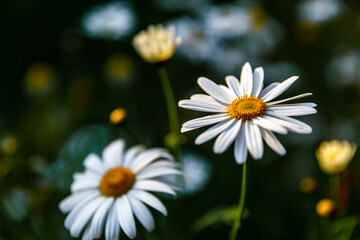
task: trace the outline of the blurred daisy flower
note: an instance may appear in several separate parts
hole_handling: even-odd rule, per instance
[[[135,49],[142,58],[146,61],[150,63],[157,63],[166,61],[172,57],[176,49],[181,43],[181,37],[175,37],[175,28],[172,24],[165,27],[160,24],[156,26],[150,25],[146,31],[144,30],[135,36],[133,40],[133,44]]]
[[[315,103],[280,104],[281,103],[311,95],[311,93],[306,93],[282,100],[272,101],[292,85],[299,78],[296,76],[290,77],[281,83],[275,82],[263,89],[264,72],[261,67],[257,68],[253,72],[249,63],[246,63],[243,67],[241,72],[240,81],[234,76],[227,76],[225,79],[228,86],[219,85],[204,77],[198,78],[198,85],[209,95],[201,94],[196,94],[191,96],[190,100],[180,100],[179,106],[187,109],[205,112],[211,112],[215,114],[191,120],[183,124],[181,132],[185,132],[206,126],[216,124],[198,136],[194,144],[202,144],[219,135],[216,140],[213,148],[214,152],[218,154],[222,153],[235,141],[234,153],[237,163],[242,164],[247,159],[247,150],[254,159],[262,159],[263,151],[262,137],[267,145],[280,155],[284,155],[286,151],[273,132],[286,135],[288,131],[303,134],[308,134],[312,132],[312,128],[308,125],[291,117],[313,114],[316,113]]]
[[[82,24],[83,30],[87,36],[95,38],[101,38],[105,39],[116,40],[127,36],[134,30],[136,23],[136,17],[134,11],[130,8],[129,4],[122,2],[111,2],[102,6],[96,7],[84,15],[82,19]]]
[[[360,51],[354,49],[350,49],[341,52],[334,57],[332,59],[329,63],[326,69],[326,73],[328,78],[330,79],[329,83],[331,83],[335,86],[342,85],[347,85],[353,83],[360,83],[360,73],[358,70],[360,67]]]
[[[183,172],[184,184],[184,194],[191,195],[202,190],[209,181],[211,172],[211,167],[208,161],[202,156],[194,152],[184,151],[181,156],[181,163]]]
[[[205,26],[206,31],[210,34],[214,36],[225,37],[233,37],[242,36],[249,33],[252,28],[252,16],[250,15],[250,11],[246,8],[233,5],[221,5],[219,6],[212,6],[202,9],[201,14],[203,18]]]
[[[179,55],[194,61],[194,63],[198,63],[200,59],[200,61],[206,60],[211,58],[212,54],[212,49],[216,48],[216,38],[207,36],[205,32],[204,33],[204,28],[203,24],[199,21],[195,19],[188,17],[181,17],[171,22],[176,26],[178,35],[183,39],[182,43],[178,50]]]
[[[299,3],[298,8],[298,14],[300,19],[305,20],[312,23],[323,23],[328,21],[336,17],[341,13],[342,7],[338,0],[307,0]]]
[[[333,140],[329,142],[325,141],[321,143],[317,151],[316,152],[316,156],[318,160],[319,165],[323,172],[330,174],[337,174],[343,172],[348,166],[351,161],[354,154],[356,150],[356,144],[354,143],[351,144],[345,140],[341,141]]]
[[[136,228],[134,215],[149,232],[154,229],[154,220],[151,213],[146,205],[156,209],[165,215],[167,214],[166,208],[154,195],[148,192],[161,192],[176,195],[175,186],[163,182],[159,177],[166,175],[181,175],[181,171],[177,169],[177,164],[173,161],[173,157],[164,149],[156,148],[145,150],[143,146],[135,146],[125,151],[124,149],[125,145],[123,140],[119,139],[109,144],[102,152],[102,157],[95,154],[90,154],[84,161],[85,171],[81,173],[74,173],[74,181],[71,187],[72,194],[63,200],[59,205],[62,212],[69,213],[65,221],[65,227],[70,230],[71,236],[78,237],[84,230],[83,239],[87,239],[100,238],[103,226],[105,229],[105,240],[118,239],[121,229],[130,238],[135,238],[136,234]]]

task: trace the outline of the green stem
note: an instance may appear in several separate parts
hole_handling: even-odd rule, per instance
[[[175,143],[172,148],[174,149],[172,149],[176,157],[179,157],[180,152],[179,137],[179,129],[178,118],[177,114],[176,105],[170,81],[165,67],[164,66],[160,66],[159,68],[158,66],[158,73],[160,77],[163,89],[167,107],[169,122],[170,133],[177,138],[176,139]]]
[[[340,175],[338,174],[334,174],[336,175],[329,175],[329,190],[331,199],[335,202],[336,206],[339,207],[340,201]]]
[[[248,161],[245,161],[243,165],[242,180],[241,186],[241,190],[238,207],[232,227],[229,238],[229,240],[235,240],[237,235],[238,230],[241,226],[241,219],[243,215],[244,209],[245,198],[246,192],[246,162]]]

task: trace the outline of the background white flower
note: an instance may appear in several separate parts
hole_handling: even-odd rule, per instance
[[[129,4],[118,2],[111,2],[105,5],[96,7],[84,15],[82,22],[83,29],[86,35],[95,38],[101,38],[115,40],[129,35],[133,31],[136,24],[136,17],[134,11],[130,8]]]
[[[59,205],[62,212],[69,213],[65,221],[65,227],[70,230],[71,236],[78,237],[84,229],[83,239],[88,239],[99,238],[104,227],[105,229],[105,239],[110,240],[119,238],[120,231],[123,230],[128,237],[133,238],[136,236],[136,229],[134,215],[149,232],[154,228],[154,220],[146,204],[166,215],[167,213],[166,208],[154,195],[148,192],[159,192],[176,195],[175,191],[177,187],[163,182],[160,177],[167,175],[182,175],[181,171],[177,169],[177,166],[172,157],[166,150],[159,148],[154,148],[147,150],[142,146],[138,145],[124,151],[125,144],[123,140],[119,139],[111,143],[103,150],[101,159],[97,154],[90,154],[84,161],[85,171],[81,173],[74,173],[74,181],[71,187],[72,194],[63,200]]]
[[[328,21],[336,17],[340,14],[342,10],[342,6],[340,2],[337,0],[309,0],[305,1],[301,1],[298,6],[298,12],[299,18],[313,23],[323,23]]]
[[[202,144],[217,136],[213,149],[215,153],[223,153],[235,140],[234,153],[236,161],[240,164],[247,159],[247,150],[254,159],[262,159],[263,151],[262,137],[267,145],[280,155],[284,155],[286,152],[284,148],[273,132],[286,135],[289,131],[297,133],[306,134],[313,132],[310,126],[291,117],[317,113],[314,108],[317,104],[311,103],[281,104],[281,103],[311,95],[311,93],[302,94],[289,98],[276,101],[272,101],[292,85],[299,78],[296,76],[290,77],[281,83],[275,82],[263,89],[264,72],[261,67],[255,69],[253,74],[250,64],[246,63],[242,69],[240,82],[235,76],[228,76],[225,78],[228,86],[219,85],[208,79],[203,77],[198,78],[198,83],[203,90],[210,95],[200,94],[196,94],[191,96],[190,100],[181,100],[178,106],[188,109],[199,111],[217,113],[215,114],[191,120],[183,124],[181,132],[185,132],[206,126],[216,124],[197,137],[194,144]]]
[[[184,182],[184,194],[189,195],[195,194],[197,192],[201,191],[209,181],[211,173],[211,166],[207,160],[201,155],[194,152],[184,151],[181,155],[181,162],[183,174]]]

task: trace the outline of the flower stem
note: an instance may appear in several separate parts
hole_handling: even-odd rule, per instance
[[[241,219],[243,215],[244,209],[245,198],[246,192],[246,173],[247,167],[246,165],[247,161],[245,161],[243,165],[242,180],[241,186],[241,190],[238,207],[229,237],[229,240],[235,240],[237,235],[238,230],[241,226]]]
[[[163,66],[159,66],[157,70],[160,77],[163,89],[167,107],[169,122],[169,126],[170,134],[172,134],[175,138],[174,144],[171,144],[173,153],[174,153],[177,158],[178,158],[180,153],[179,134],[179,128],[178,119],[175,101],[170,81],[165,67]]]
[[[340,201],[340,175],[338,174],[334,174],[336,175],[330,175],[329,178],[329,190],[331,199],[335,202],[336,206],[339,207]]]

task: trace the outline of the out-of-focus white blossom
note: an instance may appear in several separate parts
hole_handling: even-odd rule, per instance
[[[89,37],[115,40],[120,39],[127,36],[134,30],[136,23],[136,17],[134,12],[130,5],[124,2],[110,2],[110,3],[100,6],[94,8],[84,15],[82,21],[82,25],[84,33]]]

